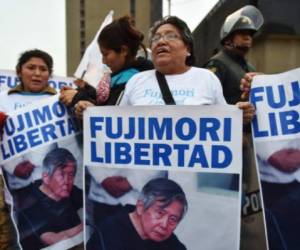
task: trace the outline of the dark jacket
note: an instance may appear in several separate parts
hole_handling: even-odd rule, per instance
[[[163,241],[157,242],[149,239],[147,240],[142,239],[137,232],[128,214],[124,212],[121,212],[109,217],[95,227],[95,230],[91,238],[88,242],[86,248],[88,250],[187,250],[183,243],[182,244],[176,235],[172,233],[169,238]]]
[[[240,89],[240,81],[245,73],[255,71],[254,67],[247,62],[244,58],[226,49],[222,49],[222,50],[212,57],[203,67],[210,69],[219,79],[222,85],[223,89],[223,93],[227,103],[231,104],[235,104],[242,99],[240,99],[242,93]]]

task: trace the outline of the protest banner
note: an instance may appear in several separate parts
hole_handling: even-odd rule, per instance
[[[20,82],[20,81],[14,70],[0,70],[0,92],[16,87]],[[70,77],[66,77],[54,76],[49,79],[49,85],[58,91],[64,86],[69,86],[75,88],[76,86],[73,81],[74,81],[74,78]]]
[[[215,250],[222,249],[239,249],[241,208],[242,134],[242,113],[236,106],[222,106],[112,106],[88,108],[84,114],[84,144],[85,186],[86,238],[87,246],[91,247],[97,244],[102,249],[137,249],[153,249],[159,245],[163,249]],[[184,216],[181,215],[185,207],[182,196],[186,198],[188,208]],[[183,191],[185,195],[171,191],[174,186]]]
[[[270,249],[298,249],[300,244],[300,239],[298,235],[298,229],[300,221],[299,213],[300,205],[300,168],[300,121],[299,117],[300,107],[300,69],[295,69],[284,73],[271,75],[259,75],[254,78],[250,94],[250,99],[256,108],[256,114],[252,123],[252,129],[255,147],[257,166],[258,166],[262,191],[268,237],[268,241]]]
[[[53,96],[9,113],[4,128],[2,140],[0,144],[0,160],[6,185],[12,198],[12,217],[17,229],[19,243],[22,249],[67,249],[83,242],[82,205],[82,146],[81,131],[75,119],[70,115],[70,111],[63,104],[58,101],[58,96]]]

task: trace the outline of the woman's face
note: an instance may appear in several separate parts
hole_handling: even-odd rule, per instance
[[[48,82],[50,75],[50,73],[47,65],[44,61],[43,59],[36,57],[32,57],[25,63],[21,66],[20,71],[18,74],[19,78],[20,78],[26,92],[41,92],[48,86]]]
[[[100,48],[102,55],[102,62],[108,66],[112,72],[113,73],[118,71],[122,69],[124,66],[126,62],[126,54],[124,50],[125,49],[121,49],[121,53],[120,51],[119,53],[114,50],[110,49],[107,49],[102,46],[100,46]]]
[[[176,27],[170,24],[164,24],[158,28],[156,32],[152,38],[151,46],[153,61],[155,68],[162,73],[167,74],[179,74],[185,72],[189,67],[185,64],[186,59],[189,54],[189,49],[187,45],[183,41],[179,31]]]

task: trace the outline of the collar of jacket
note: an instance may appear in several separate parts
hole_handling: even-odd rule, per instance
[[[23,85],[21,84],[18,85],[14,88],[10,89],[8,92],[8,94],[18,93],[22,93],[27,92],[24,89]],[[38,93],[41,94],[48,94],[53,95],[57,94],[57,91],[53,88],[49,86],[48,86],[42,91]]]

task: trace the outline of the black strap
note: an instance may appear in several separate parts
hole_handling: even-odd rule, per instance
[[[165,103],[165,104],[170,105],[176,105],[176,103],[169,88],[168,84],[164,75],[161,73],[157,71],[156,72],[156,77],[158,81],[159,85],[162,95],[163,99]]]

